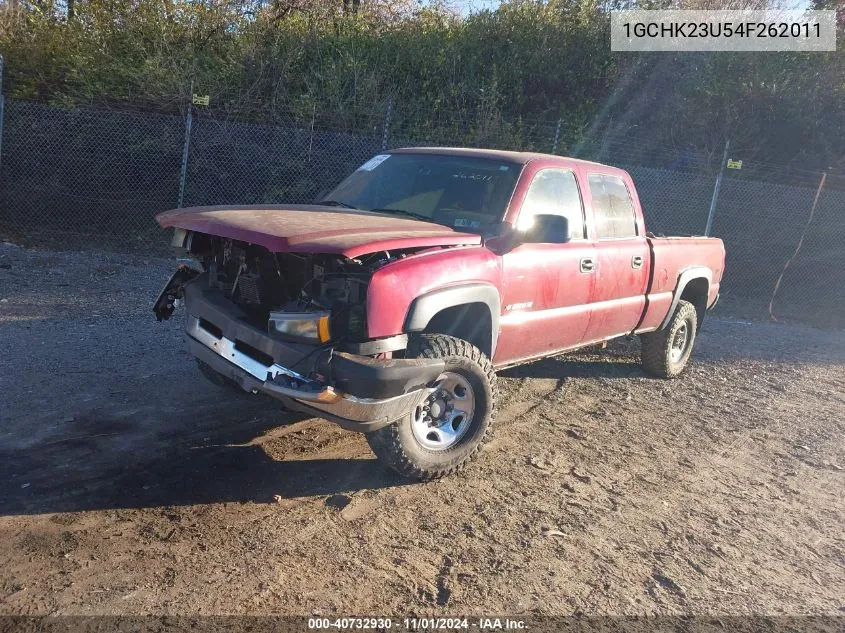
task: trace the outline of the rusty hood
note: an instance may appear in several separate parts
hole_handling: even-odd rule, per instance
[[[211,206],[176,209],[159,214],[156,219],[161,226],[166,228],[175,227],[261,245],[273,252],[337,253],[350,258],[377,251],[409,248],[481,244],[481,235],[456,231],[446,226],[398,216],[314,205],[250,205],[246,206]]]

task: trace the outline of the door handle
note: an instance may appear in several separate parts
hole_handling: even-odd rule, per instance
[[[637,269],[641,268],[643,264],[643,257],[641,256],[633,256],[632,259],[631,264],[632,268]]]
[[[595,263],[592,258],[587,257],[580,260],[580,271],[583,273],[589,273],[593,271]]]

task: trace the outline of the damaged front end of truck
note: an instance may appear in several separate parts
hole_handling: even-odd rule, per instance
[[[403,359],[408,342],[406,333],[378,339],[367,338],[367,289],[372,273],[413,250],[381,251],[350,257],[338,253],[274,252],[260,244],[178,228],[174,230],[173,245],[183,250],[185,257],[155,303],[153,310],[159,320],[169,319],[179,301],[184,304],[188,348],[205,373],[250,393],[271,396],[290,409],[325,418],[354,431],[371,432],[390,424],[424,404],[434,391],[433,385],[444,369],[443,359]]]

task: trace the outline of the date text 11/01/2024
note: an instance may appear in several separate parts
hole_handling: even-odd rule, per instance
[[[471,619],[467,618],[405,618],[395,621],[390,618],[359,618],[308,618],[308,630],[385,630],[394,628],[412,631],[429,630],[467,630],[471,629],[486,630],[524,630],[528,629],[525,620],[505,618],[489,618],[483,617]]]

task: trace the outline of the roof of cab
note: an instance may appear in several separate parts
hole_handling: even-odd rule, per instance
[[[501,150],[474,148],[448,147],[405,147],[387,151],[387,153],[402,154],[429,154],[463,156],[481,158],[498,159],[521,164],[525,164],[534,160],[543,160],[552,159],[602,168],[611,171],[624,171],[614,167],[595,162],[563,156],[532,152],[524,152]]]

